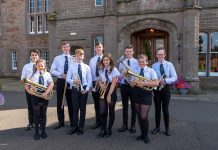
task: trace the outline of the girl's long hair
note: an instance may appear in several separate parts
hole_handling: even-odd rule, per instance
[[[111,54],[109,53],[105,53],[102,58],[101,60],[97,65],[100,71],[101,69],[103,71],[105,67],[103,63],[103,59],[107,57],[110,61],[110,72],[112,72],[115,66],[115,63],[113,59]]]
[[[45,67],[43,71],[46,72],[47,72],[46,61],[44,59],[40,58],[39,58],[36,62],[34,66],[35,66],[33,72],[32,76],[31,77],[35,74],[37,70],[36,65],[40,62],[42,62],[43,63]]]

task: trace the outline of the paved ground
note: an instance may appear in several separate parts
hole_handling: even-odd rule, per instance
[[[66,116],[66,126],[58,130],[54,130],[53,128],[57,121],[56,112],[56,107],[55,109],[56,101],[54,97],[50,102],[47,115],[48,119],[47,124],[48,139],[37,141],[33,140],[34,130],[26,131],[24,129],[27,123],[27,114],[25,96],[22,91],[22,87],[18,81],[13,79],[3,79],[3,91],[1,91],[4,95],[6,99],[6,102],[4,106],[0,106],[0,150],[10,150],[14,149],[19,150],[33,150],[37,149],[50,150],[71,149],[108,150],[116,149],[121,150],[139,150],[143,149],[152,150],[214,150],[218,149],[218,110],[218,91],[205,91],[205,95],[186,95],[188,96],[173,95],[170,105],[171,128],[173,135],[167,138],[163,133],[163,122],[161,127],[162,132],[157,135],[148,134],[151,139],[151,143],[147,145],[142,142],[135,141],[136,136],[139,135],[139,130],[137,125],[137,134],[132,134],[128,132],[120,133],[117,131],[122,122],[121,116],[122,106],[119,100],[116,106],[116,118],[113,130],[113,135],[107,139],[97,139],[96,136],[100,129],[94,130],[90,129],[90,127],[94,122],[94,116],[92,100],[90,95],[88,102],[85,128],[85,132],[82,136],[74,135],[67,135],[69,128],[69,121],[67,111],[65,108]],[[154,126],[154,110],[153,105],[149,115],[150,125],[150,131]]]

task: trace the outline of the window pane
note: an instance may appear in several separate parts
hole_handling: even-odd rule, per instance
[[[218,76],[218,32],[213,32],[211,35],[211,45],[210,60],[210,76]]]
[[[45,0],[45,6],[44,4],[45,8],[45,12],[49,12],[50,4],[50,0]]]
[[[29,0],[29,13],[34,13],[34,0]]]
[[[34,26],[35,22],[34,20],[34,16],[30,16],[29,19],[29,28],[30,34],[35,32]]]
[[[45,31],[43,32],[48,33],[48,25],[47,18],[48,20],[48,15],[45,15],[44,20],[44,29]]]
[[[38,15],[40,16],[37,16],[37,33],[42,33],[42,15]]]
[[[46,66],[48,70],[49,64],[49,52],[47,51],[45,51],[44,56],[45,62],[46,60]]]
[[[103,0],[95,0],[95,5],[98,6],[102,6],[103,4]]]
[[[206,76],[207,68],[208,64],[207,66],[207,57],[208,41],[208,35],[205,33],[200,33],[199,36],[199,60],[198,71],[199,69],[198,74],[200,76]]]
[[[17,57],[16,52],[12,52],[12,70],[17,70]]]
[[[37,0],[37,12],[42,12],[42,0]]]

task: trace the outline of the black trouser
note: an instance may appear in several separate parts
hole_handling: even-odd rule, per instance
[[[133,91],[134,92],[132,87],[130,85],[126,84],[121,84],[120,91],[121,89],[121,94],[123,109],[123,125],[129,126],[128,125],[128,113],[129,99],[131,103],[131,127],[134,126],[135,126],[136,118],[136,112],[135,107],[133,93],[134,95]]]
[[[28,116],[29,124],[33,124],[34,122],[34,115],[33,108],[31,100],[31,95],[26,91],[25,90],[26,95],[26,99],[28,108]]]
[[[62,101],[64,90],[65,84],[65,80],[63,79],[58,78],[57,81],[56,90],[57,88],[57,112],[59,124],[64,124],[64,106],[62,109]],[[69,119],[72,126],[73,113],[72,100],[71,93],[71,89],[66,89],[66,93],[65,96],[67,103],[68,107]]]
[[[72,90],[72,95],[73,99],[72,103],[73,107],[73,127],[79,128],[83,128],[84,127],[86,112],[86,105],[88,97],[88,93],[84,94],[83,94],[79,91],[73,87]],[[79,113],[80,110],[80,117],[78,117]],[[82,87],[85,89],[86,86]],[[79,121],[79,125],[78,123]]]
[[[169,109],[168,109],[171,96],[170,90],[170,86],[169,85],[165,85],[165,86],[161,91],[155,90],[154,91],[154,96],[155,110],[155,114],[156,128],[159,128],[160,127],[161,113],[161,107],[162,105],[164,119],[165,127],[165,129],[169,129]]]
[[[95,115],[96,119],[96,123],[100,123],[100,119],[99,108],[99,90],[95,92],[92,91],[92,96],[94,101]],[[96,81],[93,81],[93,87],[95,87]]]
[[[47,118],[46,114],[47,112],[48,101],[44,99],[34,96],[32,97],[33,101],[33,104],[34,116],[35,132],[38,133],[39,133],[39,124],[41,125],[41,129],[42,133],[45,133],[45,130]]]

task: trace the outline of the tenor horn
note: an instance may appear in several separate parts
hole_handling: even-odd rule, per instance
[[[26,78],[22,80],[22,83],[26,84],[30,86],[30,94],[35,96],[38,97],[48,100],[50,100],[52,98],[53,94],[53,90],[50,91],[46,97],[42,96],[44,90],[45,92],[47,89],[48,88],[40,84],[34,82]]]

